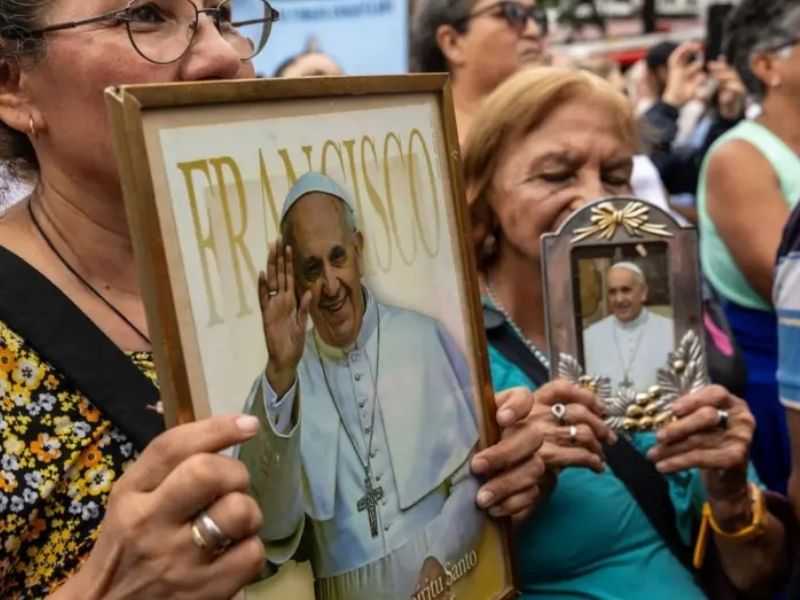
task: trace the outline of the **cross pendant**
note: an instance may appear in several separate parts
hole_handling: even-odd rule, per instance
[[[378,527],[377,508],[378,502],[384,498],[384,491],[382,487],[373,488],[371,478],[368,474],[364,481],[366,492],[365,496],[358,500],[357,505],[358,512],[362,512],[367,511],[370,527],[371,536],[374,538],[378,536]]]
[[[625,377],[621,383],[620,382],[620,387],[625,388],[629,388],[633,387],[633,383],[629,378],[628,374],[626,372]]]

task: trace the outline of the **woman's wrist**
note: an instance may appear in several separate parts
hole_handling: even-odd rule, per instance
[[[724,531],[735,532],[744,528],[751,524],[753,519],[753,500],[750,486],[747,479],[747,472],[746,467],[742,469],[704,472],[704,480],[706,488],[708,502],[715,520]]]

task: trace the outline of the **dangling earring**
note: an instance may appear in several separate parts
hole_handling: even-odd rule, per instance
[[[34,139],[38,139],[38,131],[37,129],[32,114],[29,118],[29,132],[32,138]]]

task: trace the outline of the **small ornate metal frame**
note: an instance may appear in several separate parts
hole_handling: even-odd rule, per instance
[[[548,343],[552,364],[551,378],[563,378],[596,392],[606,406],[606,422],[618,432],[648,431],[661,426],[672,418],[670,407],[673,400],[708,383],[703,330],[697,231],[694,227],[682,226],[668,213],[653,205],[635,198],[615,197],[596,201],[576,212],[554,233],[542,237],[542,269],[545,295]],[[667,243],[670,291],[676,342],[676,348],[665,348],[665,362],[652,386],[645,390],[625,388],[613,389],[607,378],[584,372],[578,358],[580,332],[576,318],[578,302],[575,292],[572,254],[578,248],[632,244],[646,244],[653,242]]]

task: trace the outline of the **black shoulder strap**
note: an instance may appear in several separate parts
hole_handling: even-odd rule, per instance
[[[665,478],[656,470],[654,465],[638,452],[626,438],[620,436],[617,443],[604,449],[608,465],[627,488],[652,525],[678,560],[689,570],[693,572],[691,549],[682,541],[677,529],[675,513],[669,493],[668,484]],[[484,317],[488,341],[497,350],[522,371],[537,386],[543,385],[549,378],[548,370],[541,364],[513,331],[503,317],[490,308],[484,308]]]
[[[0,319],[12,330],[21,336],[45,360],[70,379],[73,384],[124,433],[140,451],[156,436],[164,430],[163,416],[147,407],[155,405],[159,397],[158,390],[130,360],[76,305],[44,276],[14,253],[0,246]]]
[[[512,363],[516,366],[537,386],[544,385],[549,379],[549,371],[531,352],[526,345],[514,332],[502,316],[490,308],[484,308],[484,320],[486,327],[487,339],[489,343]]]
[[[618,478],[622,481],[654,528],[674,555],[690,572],[694,572],[691,548],[684,543],[677,530],[676,515],[669,493],[668,482],[656,469],[654,465],[645,457],[623,436],[619,436],[618,442],[612,446],[604,446],[607,464]]]

